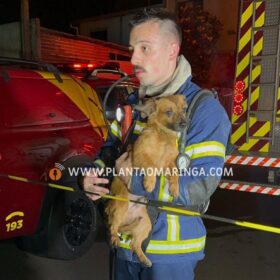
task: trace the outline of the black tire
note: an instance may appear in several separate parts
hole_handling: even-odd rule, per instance
[[[87,196],[82,193],[76,192],[57,190],[50,190],[48,194],[48,207],[45,202],[44,208],[49,210],[42,211],[41,220],[41,224],[39,232],[33,236],[21,238],[18,243],[20,248],[31,253],[45,257],[66,260],[72,260],[78,258],[88,251],[95,240],[97,232],[97,209],[95,205]],[[67,167],[82,166],[86,160],[84,157],[79,156],[71,159],[64,163],[65,169],[61,180],[54,183],[72,187],[79,190],[77,177],[71,176],[67,173]]]
[[[86,196],[75,193],[64,193],[63,197],[59,196],[57,197],[57,201],[54,206],[48,236],[48,257],[52,258],[70,260],[78,258],[88,251],[95,240],[97,229],[97,212],[95,206]]]

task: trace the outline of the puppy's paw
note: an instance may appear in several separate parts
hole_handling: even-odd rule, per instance
[[[176,184],[171,184],[169,188],[169,191],[171,195],[175,198],[177,198],[179,195],[179,186]]]
[[[169,193],[175,198],[177,198],[179,195],[179,187],[178,176],[171,176],[167,179],[169,179]]]
[[[118,235],[112,235],[111,238],[111,242],[112,246],[117,247],[119,247],[120,243],[120,239]]]
[[[156,183],[156,178],[153,176],[145,176],[143,182],[145,189],[148,192],[152,192],[154,190]]]
[[[152,262],[147,258],[146,260],[142,262],[145,267],[152,267]]]

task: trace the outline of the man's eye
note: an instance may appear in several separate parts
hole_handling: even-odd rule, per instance
[[[142,46],[142,50],[143,52],[147,52],[148,51],[148,47],[144,46]]]

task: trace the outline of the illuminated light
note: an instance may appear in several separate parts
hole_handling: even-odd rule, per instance
[[[83,66],[80,64],[73,64],[73,68],[78,69],[79,69]]]
[[[94,64],[87,64],[87,68],[90,69],[94,68],[96,65]]]
[[[245,85],[244,81],[239,80],[239,81],[236,82],[234,87],[237,92],[243,92],[245,88]]]
[[[119,107],[116,109],[116,120],[120,123],[123,121],[124,117],[124,112],[123,108]]]
[[[238,116],[242,114],[244,110],[242,105],[238,105],[240,104],[236,105],[233,107],[233,113]]]
[[[83,146],[83,150],[87,152],[92,152],[93,150],[93,146],[89,144],[84,144]]]
[[[56,92],[55,95],[57,96],[61,96],[62,94],[62,92]]]
[[[244,97],[242,93],[238,93],[234,95],[234,102],[238,104],[242,103],[242,102],[244,99]]]
[[[88,148],[92,148],[92,145],[88,144],[84,144],[83,146]]]

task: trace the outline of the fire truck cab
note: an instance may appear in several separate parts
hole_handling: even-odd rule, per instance
[[[71,176],[68,169],[85,165],[88,161],[93,160],[107,136],[107,128],[104,120],[102,106],[96,92],[87,84],[70,76],[61,73],[54,67],[48,64],[18,59],[0,58],[0,95],[1,99],[0,108],[0,239],[18,238],[20,247],[38,255],[61,259],[74,259],[86,252],[94,241],[97,230],[97,211],[95,206],[89,198],[83,194],[48,187],[39,183],[50,183],[69,186],[79,191],[77,176]]]

